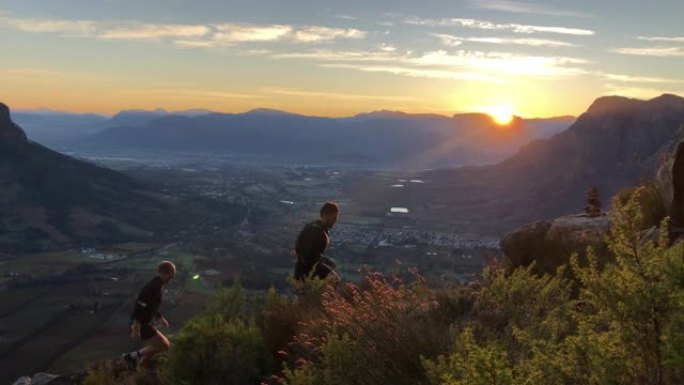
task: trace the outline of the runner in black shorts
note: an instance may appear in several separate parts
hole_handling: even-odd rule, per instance
[[[175,277],[176,271],[175,265],[169,261],[162,261],[158,267],[158,275],[148,282],[143,288],[136,299],[129,324],[132,339],[137,342],[141,341],[145,344],[140,350],[123,355],[126,362],[133,368],[139,365],[144,366],[147,361],[153,356],[159,353],[166,351],[170,346],[168,339],[151,324],[155,319],[163,328],[168,328],[170,323],[158,312],[162,299],[163,287]]]

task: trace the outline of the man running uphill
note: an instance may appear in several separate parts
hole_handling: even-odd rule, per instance
[[[142,341],[144,345],[141,349],[124,355],[124,358],[129,366],[134,367],[139,366],[144,367],[150,358],[159,353],[166,351],[170,346],[168,339],[152,325],[153,320],[158,321],[159,325],[165,328],[169,328],[169,322],[159,313],[159,308],[162,301],[163,286],[167,284],[175,277],[176,271],[175,265],[169,261],[163,261],[158,266],[158,275],[151,280],[143,287],[136,300],[131,316],[130,326],[131,336],[134,341],[138,342]]]
[[[326,202],[322,207],[320,211],[320,218],[305,225],[301,231],[296,241],[292,255],[297,257],[294,275],[295,279],[302,280],[312,275],[317,278],[324,279],[331,275],[339,280],[339,276],[335,272],[336,265],[334,261],[324,255],[325,250],[329,243],[329,237],[328,233],[337,221],[340,209],[336,203],[332,202]]]

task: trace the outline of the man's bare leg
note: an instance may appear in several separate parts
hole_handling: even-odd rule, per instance
[[[149,359],[151,359],[154,355],[165,352],[169,349],[170,343],[167,337],[157,330],[155,336],[146,341],[146,345],[139,350],[140,359],[139,364],[140,367],[145,367]]]

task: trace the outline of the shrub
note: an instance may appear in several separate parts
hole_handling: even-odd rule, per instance
[[[663,199],[654,182],[646,182],[640,187],[636,187],[626,188],[618,192],[613,199],[613,209],[625,206],[632,198],[638,190],[638,205],[640,208],[642,223],[640,224],[641,230],[647,229],[661,224],[662,220],[667,216],[667,210]]]
[[[198,384],[209,385],[216,384],[227,385],[232,384],[236,385],[257,384],[267,369],[267,358],[261,334],[254,322],[235,319],[227,321],[219,315],[210,314],[199,317],[188,322],[174,339],[165,364],[165,368],[169,375],[173,384]]]
[[[455,342],[454,353],[447,357],[440,357],[434,361],[427,360],[423,361],[431,384],[440,385],[511,385],[516,383],[513,379],[513,373],[505,349],[495,344],[487,344],[481,345],[476,343],[471,329],[466,329]]]
[[[581,268],[573,258],[573,268],[582,285],[580,296],[582,307],[577,316],[579,328],[575,343],[582,355],[588,357],[588,380],[594,383],[649,384],[667,384],[676,372],[681,372],[681,359],[670,343],[677,338],[669,333],[680,329],[682,287],[676,284],[682,281],[684,245],[680,244],[672,248],[668,247],[667,218],[662,221],[658,242],[642,242],[639,232],[643,228],[644,216],[641,206],[642,196],[647,190],[639,187],[625,203],[618,202],[612,213],[614,225],[607,241],[616,261],[600,270],[591,252],[589,266]]]
[[[386,278],[378,273],[368,272],[361,285],[349,283],[340,291],[327,291],[323,296],[321,316],[303,322],[290,350],[295,356],[309,361],[320,368],[324,384],[376,384],[381,383],[404,384],[424,383],[427,379],[420,361],[420,356],[435,357],[449,346],[452,319],[443,323],[444,317],[435,316],[441,309],[427,288],[423,279],[416,275],[415,282],[408,284],[396,277]]]

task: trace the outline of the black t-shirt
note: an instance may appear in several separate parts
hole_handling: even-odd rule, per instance
[[[302,263],[306,266],[312,266],[320,260],[324,255],[325,250],[329,243],[328,229],[325,226],[320,220],[316,220],[305,225],[301,231],[295,244],[295,250],[298,258],[298,262]]]
[[[155,317],[157,318],[161,317],[159,309],[162,299],[162,290],[163,284],[162,280],[158,275],[145,285],[139,294],[136,300],[131,317],[132,319],[141,323],[142,324],[149,324]]]

